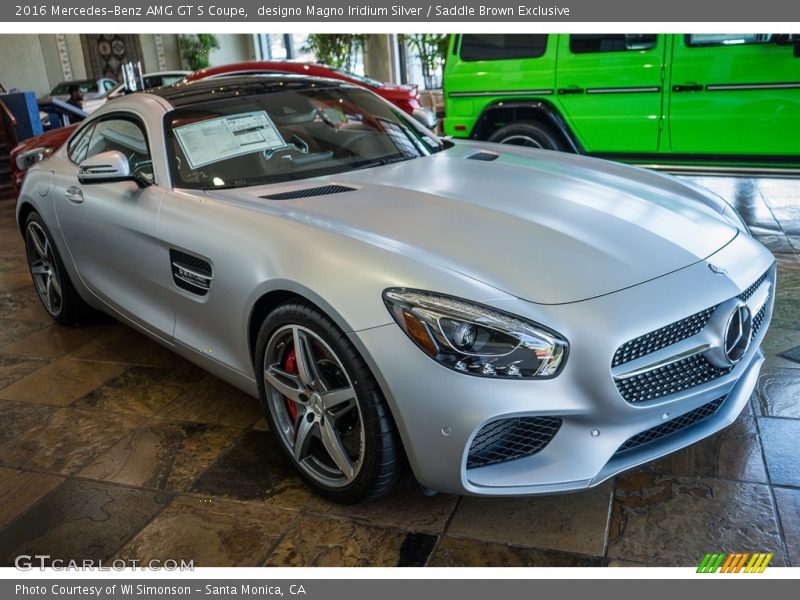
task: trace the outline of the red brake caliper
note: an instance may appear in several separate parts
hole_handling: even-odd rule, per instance
[[[298,374],[296,354],[294,347],[287,355],[284,365],[284,370],[290,374]],[[291,417],[293,421],[296,421],[298,410],[296,403],[284,396],[284,401]]]

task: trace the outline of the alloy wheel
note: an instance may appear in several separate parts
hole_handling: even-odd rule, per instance
[[[365,440],[363,417],[354,387],[340,360],[326,342],[319,335],[307,328],[292,324],[277,329],[269,339],[264,357],[263,373],[267,395],[268,406],[278,430],[278,436],[300,468],[320,485],[336,488],[346,487],[356,479],[364,462]]]
[[[26,251],[30,270],[36,290],[44,306],[53,317],[57,317],[61,313],[63,306],[63,299],[62,284],[55,260],[54,250],[47,234],[38,222],[32,221],[28,224],[26,231]]]

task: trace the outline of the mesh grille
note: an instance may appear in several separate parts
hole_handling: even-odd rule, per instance
[[[647,430],[636,435],[627,440],[614,455],[617,456],[664,438],[672,434],[676,433],[700,422],[716,413],[722,405],[725,398],[719,398],[696,409],[667,422]]]
[[[612,363],[613,368],[669,346],[673,344],[693,336],[701,331],[708,321],[716,306],[714,306],[657,330],[644,335],[625,343],[616,351]]]
[[[719,368],[713,365],[702,355],[695,355],[654,370],[622,380],[616,380],[615,382],[620,393],[627,402],[636,403],[651,400],[689,389],[722,376],[730,372],[731,368]]]
[[[713,306],[681,320],[627,342],[618,348],[612,361],[612,368],[619,366],[693,336],[701,331],[708,321],[717,306]],[[765,281],[770,271],[766,271],[754,283],[737,297],[745,303]],[[760,319],[763,321],[763,314]]]
[[[355,188],[339,185],[329,185],[319,187],[302,189],[272,194],[261,196],[261,198],[273,200],[287,200],[301,198],[335,194],[353,191],[357,188]]]
[[[557,417],[520,417],[494,421],[484,426],[475,437],[470,447],[467,462],[467,468],[475,468],[508,461],[535,454],[545,448],[557,433],[562,424],[562,419]]]
[[[766,303],[758,312],[753,318],[752,323],[752,336],[755,337],[758,333],[763,323],[765,316],[767,307]]]
[[[769,272],[767,271],[753,284],[737,297],[745,303],[765,281]]]

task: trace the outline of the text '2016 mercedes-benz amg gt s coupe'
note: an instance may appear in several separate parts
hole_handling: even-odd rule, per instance
[[[26,178],[16,209],[35,286],[49,314],[61,324],[79,321],[90,307],[110,313],[227,381],[260,398],[276,441],[310,487],[336,502],[356,502],[388,492],[408,465],[424,488],[461,494],[520,495],[580,490],[708,436],[733,422],[750,397],[764,357],[759,348],[772,314],[776,268],[771,254],[752,238],[736,212],[718,196],[673,178],[605,161],[533,149],[440,139],[373,93],[338,81],[284,75],[239,77],[187,84],[122,98],[94,113],[59,151],[33,168]]]

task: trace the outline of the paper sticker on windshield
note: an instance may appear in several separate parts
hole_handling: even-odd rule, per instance
[[[176,128],[174,132],[191,168],[195,168],[241,155],[282,147],[286,143],[265,111],[255,111],[206,120]]]

